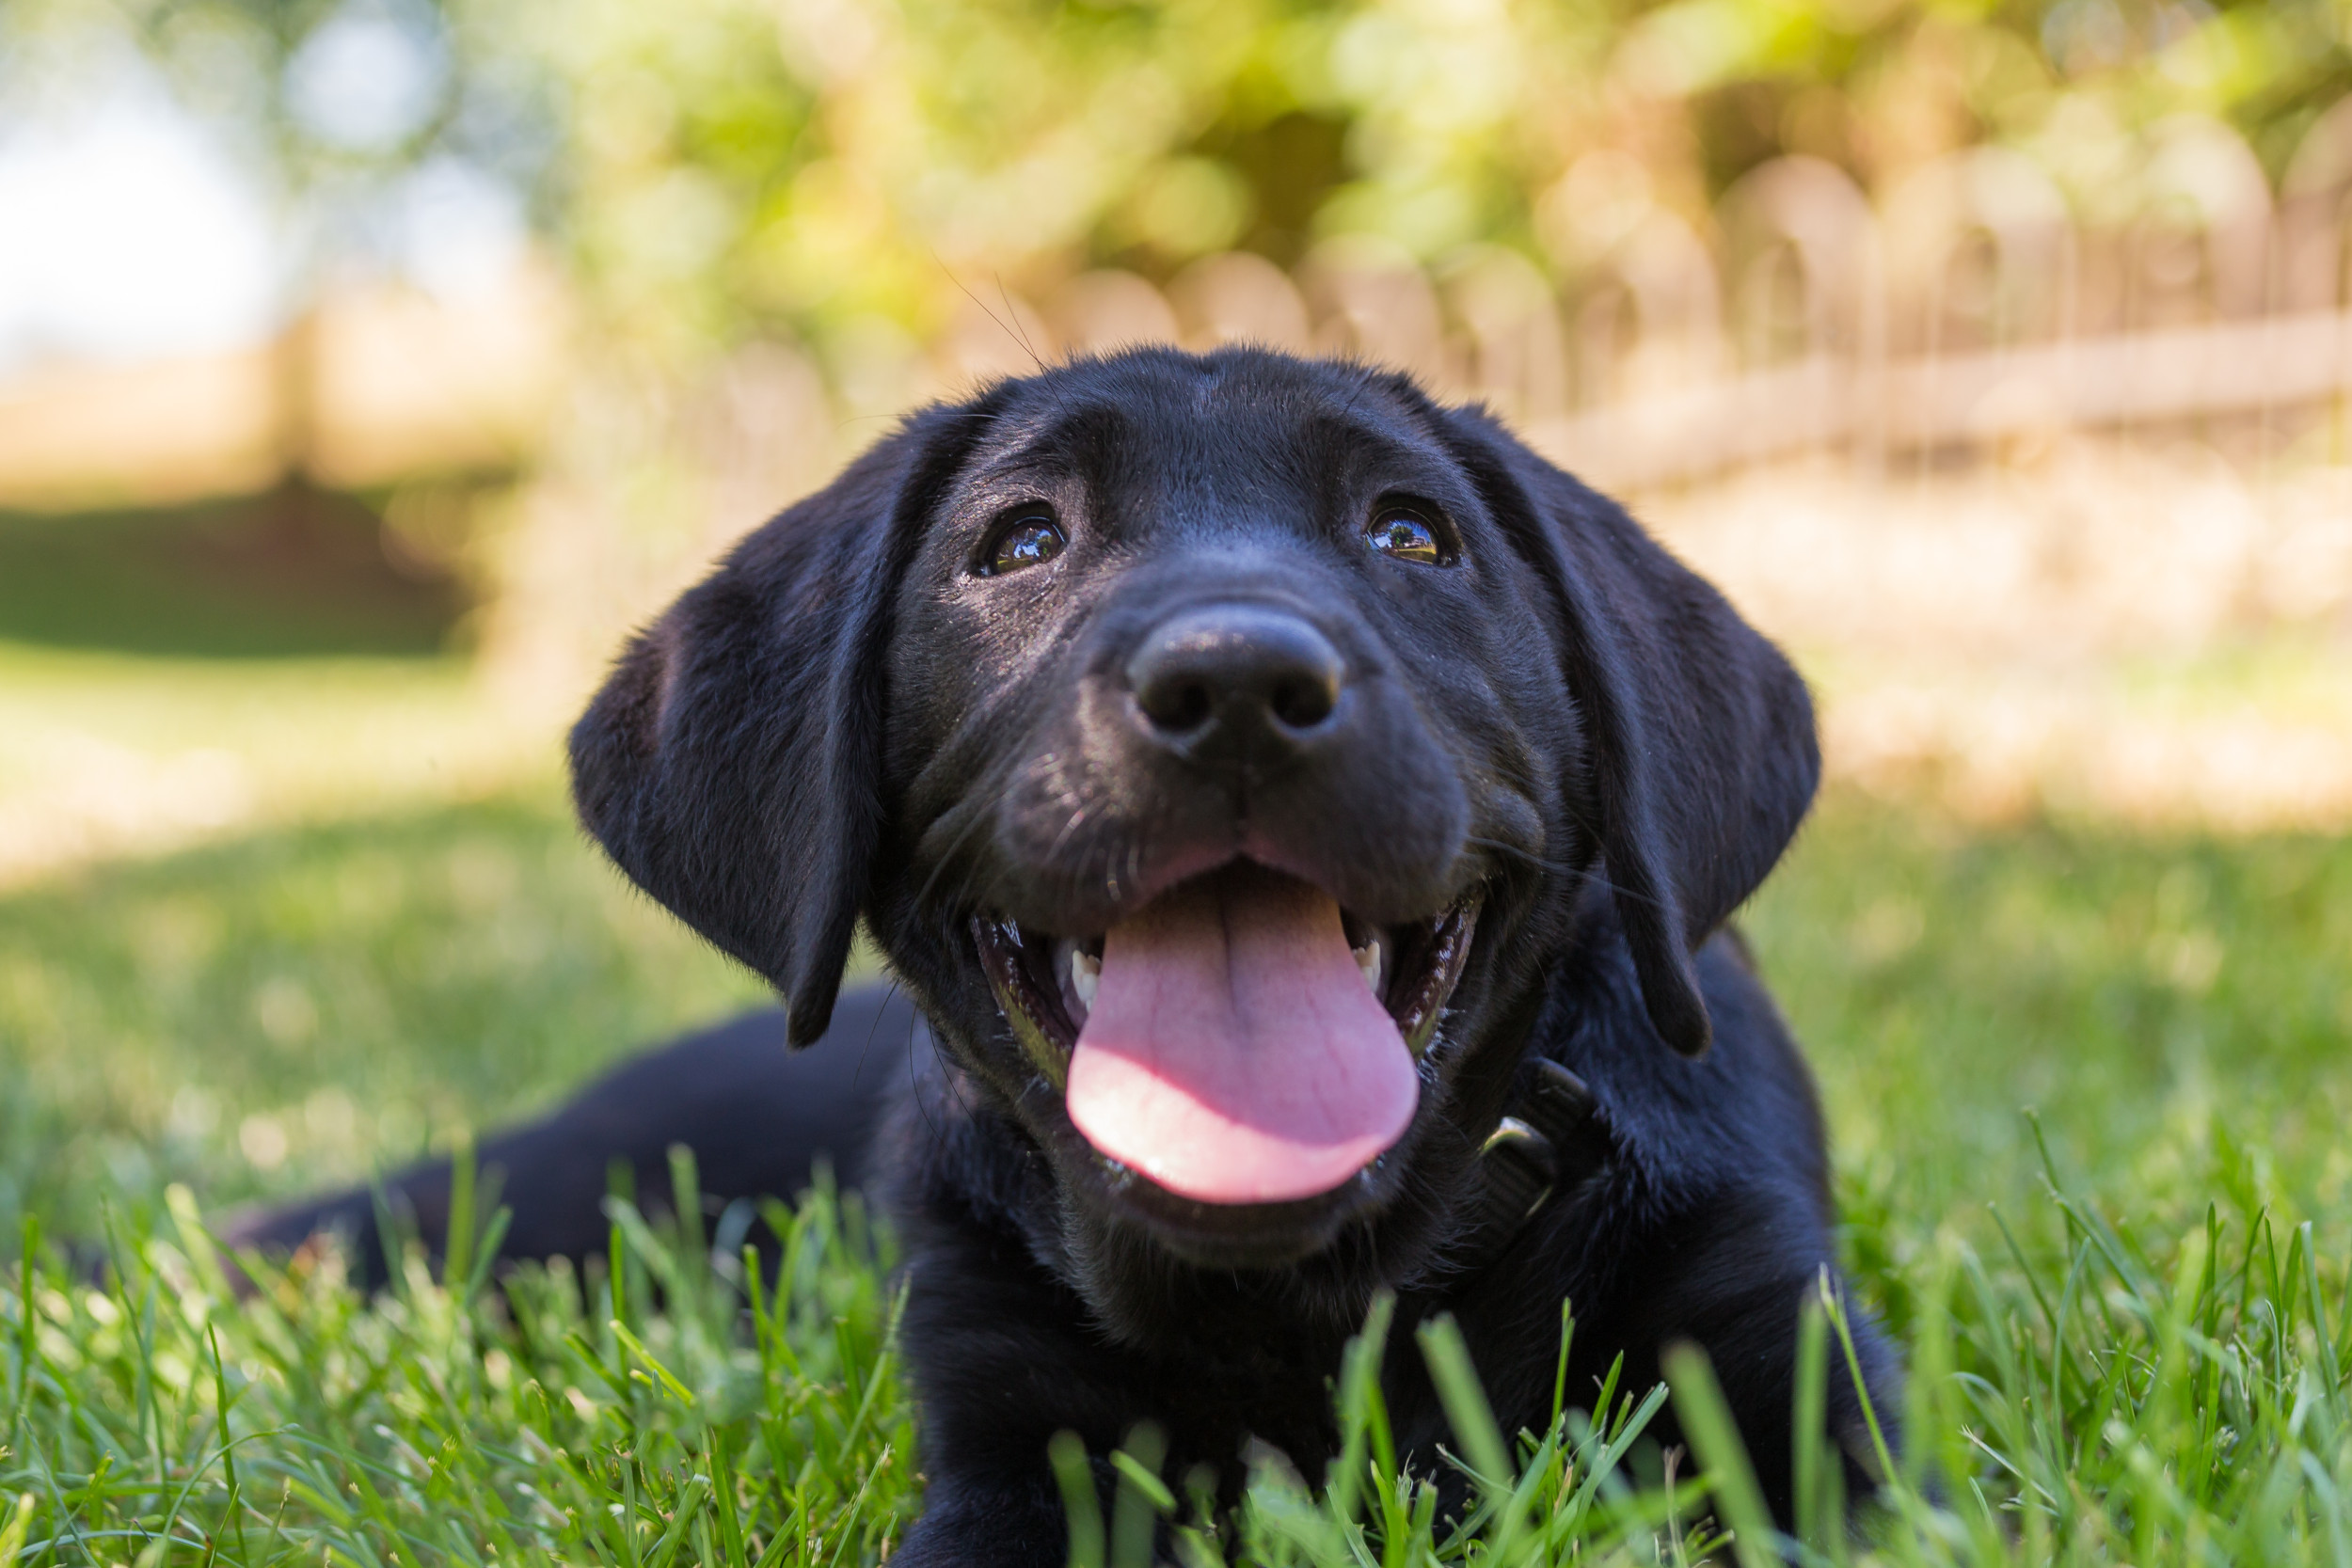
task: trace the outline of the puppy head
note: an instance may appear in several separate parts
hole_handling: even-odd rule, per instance
[[[821,1035],[861,912],[973,1083],[1046,1152],[1072,1216],[1184,1259],[1228,1265],[1296,1259],[1444,1189],[1491,1124],[1571,910],[1587,884],[1606,885],[1662,1047],[1694,1056],[1708,1043],[1691,953],[1770,869],[1809,800],[1816,770],[1809,705],[1786,661],[1614,508],[1530,452],[1481,413],[1438,408],[1403,378],[1244,349],[1200,356],[1153,350],[1074,364],[915,418],[826,490],[769,523],[631,645],[572,738],[577,797],[587,825],[646,890],[786,992],[797,1041]]]

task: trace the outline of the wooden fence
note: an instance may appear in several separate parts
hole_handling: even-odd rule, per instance
[[[1701,215],[1650,201],[1644,170],[1623,154],[1593,152],[1544,198],[1547,241],[1569,257],[1549,272],[1520,250],[1481,246],[1432,269],[1370,239],[1336,239],[1287,272],[1250,253],[1211,255],[1159,286],[1126,272],[1082,273],[1033,302],[984,283],[934,342],[919,344],[879,324],[818,356],[772,341],[741,351],[703,386],[583,394],[598,379],[565,368],[561,289],[540,273],[469,311],[392,299],[323,304],[301,376],[272,375],[286,346],[187,364],[58,371],[0,388],[0,505],[157,499],[263,486],[283,464],[286,386],[316,401],[294,421],[313,437],[302,461],[328,483],[393,485],[414,476],[487,468],[554,473],[568,489],[628,483],[615,467],[683,459],[707,485],[716,539],[820,482],[885,419],[916,401],[1062,354],[1159,340],[1199,347],[1244,338],[1309,352],[1350,353],[1416,371],[1445,394],[1485,397],[1547,451],[1602,484],[1639,491],[1820,450],[1883,466],[1976,459],[2069,432],[2195,432],[2237,456],[2346,458],[2352,426],[2352,99],[2317,119],[2274,187],[2249,148],[2222,123],[2190,117],[2107,141],[2114,168],[2067,192],[2042,165],[2015,149],[1976,146],[1918,170],[1872,200],[1834,165],[1792,156],[1756,167]]]
[[[1035,305],[997,293],[974,301],[931,353],[946,379],[1028,368],[1032,356],[1164,340],[1199,346],[1240,339],[1367,357],[1414,370],[1448,393],[1486,397],[1544,448],[1603,483],[1635,488],[1680,482],[1812,449],[1840,449],[1866,462],[1947,460],[2070,430],[2125,431],[2187,426],[2273,455],[2297,444],[2341,459],[2344,401],[2352,395],[2352,100],[2317,121],[2274,190],[2251,150],[2223,124],[2189,118],[2157,126],[2092,214],[2022,152],[1979,146],[1920,170],[1872,203],[1842,170],[1809,157],[1786,157],[1752,170],[1700,224],[1656,206],[1600,203],[1591,254],[1554,278],[1515,250],[1484,248],[1432,273],[1371,241],[1326,244],[1290,274],[1251,254],[1200,260],[1162,289],[1123,272],[1083,274]]]

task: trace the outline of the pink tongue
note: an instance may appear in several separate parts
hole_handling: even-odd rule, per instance
[[[1065,1104],[1073,1122],[1095,1148],[1177,1194],[1207,1202],[1241,1204],[1301,1199],[1340,1186],[1402,1135],[1417,1105],[1419,1080],[1397,1026],[1371,991],[1350,951],[1336,903],[1308,883],[1244,865],[1186,883],[1108,931],[1094,1002],[1070,1063]]]

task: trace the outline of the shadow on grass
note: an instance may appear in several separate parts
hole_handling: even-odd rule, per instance
[[[291,484],[270,494],[164,508],[53,515],[0,513],[0,639],[49,646],[146,654],[261,658],[327,655],[421,656],[442,652],[456,631],[468,602],[453,578],[387,553],[383,520],[369,504],[353,496]]]

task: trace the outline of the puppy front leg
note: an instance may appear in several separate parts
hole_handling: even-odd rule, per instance
[[[1804,1300],[1817,1287],[1830,1255],[1826,1228],[1804,1202],[1752,1193],[1718,1197],[1650,1239],[1629,1274],[1647,1276],[1616,1306],[1612,1325],[1651,1357],[1677,1340],[1693,1341],[1707,1352],[1772,1512],[1784,1529],[1799,1526],[1792,1470],[1798,1333]],[[1834,1338],[1827,1360],[1823,1438],[1841,1460],[1849,1506],[1861,1504],[1883,1479],[1862,1403],[1866,1391],[1882,1437],[1900,1456],[1901,1375],[1897,1356],[1867,1315],[1856,1307],[1851,1325],[1864,1382],[1859,1389]]]
[[[1025,1471],[1011,1469],[991,1475],[930,1475],[923,1510],[890,1560],[913,1568],[1057,1568],[1069,1558],[1066,1513],[1041,1453],[1037,1464]]]
[[[1178,1418],[1161,1368],[1108,1341],[1074,1293],[1038,1265],[1013,1238],[971,1227],[929,1227],[916,1222],[902,1335],[922,1412],[918,1466],[928,1479],[925,1510],[892,1560],[924,1567],[950,1562],[987,1568],[1061,1568],[1070,1550],[1067,1513],[1048,1452],[1057,1433],[1075,1433],[1090,1454],[1104,1517],[1109,1519],[1116,1480],[1106,1459],[1146,1419],[1158,1423],[1172,1441],[1168,1475],[1203,1457],[1201,1433]],[[1239,1437],[1209,1446],[1237,1452]]]

